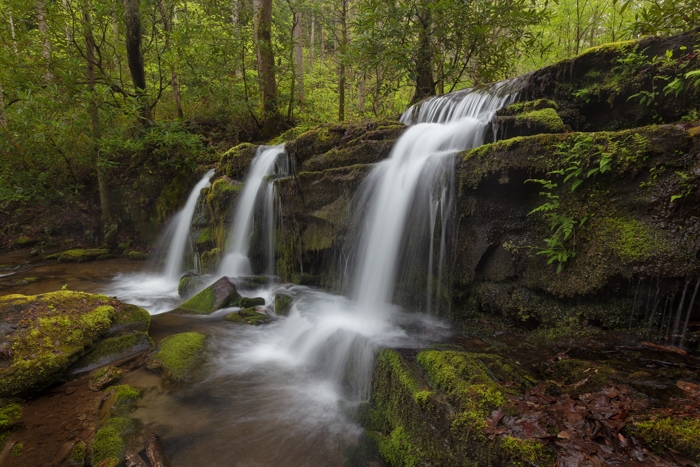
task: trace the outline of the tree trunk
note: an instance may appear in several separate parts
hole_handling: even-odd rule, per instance
[[[263,111],[264,115],[262,128],[259,135],[261,139],[268,139],[278,134],[282,123],[277,103],[277,88],[275,76],[275,72],[274,53],[272,47],[271,35],[272,15],[272,0],[260,0],[260,5],[257,16],[258,28],[257,38],[260,55],[260,60],[258,64],[259,72],[259,79],[262,85],[263,101]]]
[[[0,85],[0,126],[6,130],[8,129],[7,126],[7,118],[5,112],[4,95],[4,93],[1,82]]]
[[[312,14],[311,18],[310,37],[310,42],[309,46],[310,54],[310,65],[312,68],[314,61],[315,55],[315,14]]]
[[[260,34],[259,25],[260,21],[259,17],[262,0],[253,0],[253,39],[256,58],[258,77],[259,94],[262,102],[264,99],[264,85],[261,80],[264,73],[261,68],[262,61],[259,40],[259,32]]]
[[[418,19],[421,24],[419,35],[419,48],[416,60],[416,89],[411,103],[417,102],[426,97],[435,95],[436,84],[433,78],[432,63],[432,56],[430,40],[431,15],[429,9],[426,8],[418,12]]]
[[[146,94],[146,85],[145,72],[141,46],[141,21],[139,7],[139,0],[123,0],[125,11],[126,35],[126,48],[129,68],[140,109],[141,122],[145,127],[151,123],[151,111]]]
[[[302,31],[302,13],[298,11],[295,15],[294,39],[295,59],[295,73],[297,85],[297,93],[300,104],[305,100],[304,85],[304,67],[303,54]]]
[[[178,117],[182,119],[183,115],[179,85],[177,74],[173,60],[171,51],[170,38],[173,28],[166,8],[165,7],[164,0],[159,0],[159,6],[160,12],[163,19],[165,34],[165,51],[169,56],[171,76],[171,82],[175,104],[177,109]]]
[[[96,80],[95,73],[95,66],[96,62],[94,37],[92,32],[91,17],[86,7],[83,14],[85,23],[86,79],[90,95],[90,99],[88,107],[91,122],[93,141],[93,165],[96,171],[98,184],[98,189],[102,216],[101,217],[102,231],[107,244],[116,242],[116,227],[113,222],[111,212],[111,207],[108,187],[105,174],[100,165],[100,145],[101,133],[99,111],[95,89]],[[108,232],[114,232],[114,235],[108,235]]]
[[[344,121],[345,117],[345,98],[346,78],[345,55],[348,39],[347,22],[348,4],[348,0],[342,0],[340,24],[341,28],[341,39],[339,45],[338,43],[340,53],[339,64],[339,80],[338,84],[339,94],[338,117],[340,122]]]
[[[358,87],[358,109],[361,113],[364,112],[365,101],[366,91],[365,79],[364,76],[359,80]]]
[[[38,0],[36,4],[38,27],[42,44],[42,55],[45,61],[46,69],[45,76],[47,82],[53,80],[53,75],[50,68],[51,62],[51,45],[48,33],[48,27],[46,15],[46,6],[43,0]]]

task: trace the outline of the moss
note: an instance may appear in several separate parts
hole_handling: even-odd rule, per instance
[[[529,465],[535,465],[539,466],[550,465],[554,465],[556,455],[546,449],[540,442],[533,440],[526,440],[517,438],[510,436],[506,436],[500,440],[500,447],[513,458],[517,459],[512,465],[522,466]]]
[[[120,435],[117,429],[111,426],[106,426],[99,429],[92,442],[92,457],[91,461],[94,466],[105,460],[114,458],[120,461],[123,459],[126,451],[126,443]]]
[[[84,262],[94,260],[102,256],[108,255],[109,251],[105,249],[75,249],[73,250],[69,250],[53,255],[47,256],[46,259],[58,259],[59,262]]]
[[[239,306],[242,308],[248,308],[260,306],[265,306],[265,299],[261,297],[250,298],[248,297],[242,297],[239,302]]]
[[[28,247],[30,247],[38,243],[38,240],[34,239],[25,236],[21,236],[16,239],[15,240],[15,245],[21,248]]]
[[[1,407],[0,408],[0,431],[6,430],[12,426],[21,416],[21,408],[19,404],[15,403],[9,403]]]
[[[217,268],[219,264],[221,257],[221,250],[218,248],[213,248],[209,251],[206,251],[200,255],[200,262],[201,268],[204,273],[209,273],[214,272]]]
[[[187,379],[196,366],[200,364],[204,357],[207,335],[191,332],[187,332],[169,336],[159,343],[151,356],[150,368],[163,368],[171,379],[175,381],[179,381]]]
[[[614,53],[616,54],[627,53],[635,49],[636,49],[638,41],[636,40],[629,40],[625,41],[622,41],[602,44],[594,47],[589,48],[580,53],[578,57],[589,55],[605,53]]]
[[[106,386],[114,383],[121,379],[123,373],[121,369],[111,366],[98,369],[91,375],[88,384],[89,388],[96,391],[101,389]]]
[[[148,254],[139,251],[133,250],[128,252],[128,258],[131,260],[144,260],[148,258]]]
[[[35,313],[28,326],[22,327],[13,335],[12,346],[13,356],[10,365],[0,369],[0,377],[3,381],[0,391],[0,396],[11,397],[19,395],[27,395],[47,387],[59,380],[66,369],[81,356],[85,348],[107,333],[116,316],[114,307],[103,303],[113,301],[106,296],[67,291],[62,291],[36,296],[8,296],[0,298],[0,310],[6,307],[17,308],[31,305]]]
[[[510,105],[496,112],[498,116],[512,116],[524,113],[545,109],[551,109],[558,110],[558,105],[554,101],[547,99],[539,99],[534,101],[518,102]]]
[[[210,288],[206,288],[180,305],[179,309],[198,314],[208,314],[214,311],[215,301],[216,297],[214,291]]]
[[[107,389],[106,392],[110,392],[114,395],[114,399],[113,404],[118,405],[129,403],[141,397],[141,391],[129,385],[116,385],[118,386],[113,386]]]
[[[275,296],[275,314],[282,316],[287,316],[290,310],[293,303],[293,299],[285,295],[279,294]]]
[[[111,331],[117,330],[121,331],[126,329],[147,332],[150,326],[150,315],[147,310],[137,306],[129,304],[122,304],[116,314],[116,318],[112,325]]]
[[[225,175],[234,179],[243,179],[257,150],[258,146],[248,143],[243,143],[232,148],[223,154],[220,160],[216,175]]]
[[[231,322],[242,323],[250,325],[255,325],[264,324],[270,322],[270,318],[266,315],[255,311],[255,308],[248,308],[239,312],[234,312],[226,316],[226,320]]]
[[[198,249],[198,251],[203,251],[211,249],[215,246],[215,240],[213,236],[212,230],[209,228],[204,228],[199,234],[195,242]]]
[[[70,460],[72,465],[83,464],[85,460],[87,452],[86,444],[82,441],[78,441],[73,447],[70,454]]]
[[[633,218],[624,218],[620,219],[606,218],[603,222],[603,233],[610,243],[610,246],[614,253],[626,262],[643,261],[648,259],[655,254],[664,252],[668,249],[662,239],[663,237],[661,233]]]
[[[660,453],[669,448],[673,449],[692,458],[695,462],[700,462],[700,420],[696,419],[682,419],[666,417],[653,420],[642,421],[635,423],[635,427],[639,435],[646,440],[655,452]]]
[[[516,117],[516,122],[529,125],[532,123],[536,124],[544,130],[553,133],[560,133],[565,131],[564,123],[554,108],[544,108],[539,110],[534,110],[526,113],[520,114]]]
[[[23,449],[23,444],[19,443],[18,443],[14,445],[11,451],[12,456],[15,457],[20,457],[21,454]]]
[[[425,459],[422,452],[412,441],[405,431],[404,426],[400,426],[392,430],[389,436],[380,436],[375,433],[370,433],[370,437],[375,443],[381,457],[391,466],[417,467],[425,465]]]

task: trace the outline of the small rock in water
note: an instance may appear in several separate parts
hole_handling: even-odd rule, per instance
[[[125,465],[128,467],[149,467],[139,454],[135,453],[127,452],[125,459]]]
[[[146,442],[146,453],[148,458],[151,463],[152,467],[169,467],[170,465],[165,455],[163,447],[161,443],[157,434],[153,433],[149,436]]]
[[[103,367],[92,374],[88,383],[89,388],[94,391],[98,391],[112,384],[120,379],[123,373],[121,369],[111,366]]]

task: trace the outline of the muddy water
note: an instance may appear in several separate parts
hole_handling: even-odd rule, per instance
[[[321,375],[301,367],[292,367],[273,361],[251,364],[236,358],[239,352],[251,348],[284,325],[284,318],[266,326],[252,327],[224,321],[225,311],[206,317],[165,314],[153,315],[150,333],[156,342],[173,333],[188,331],[202,332],[208,335],[209,361],[198,372],[193,383],[177,385],[163,385],[160,376],[139,364],[124,365],[125,374],[120,384],[129,384],[144,389],[144,394],[132,416],[140,423],[144,433],[159,433],[172,466],[268,466],[277,465],[292,466],[381,465],[352,418],[355,407],[344,399],[341,388],[336,387]],[[111,291],[115,274],[137,274],[146,263],[117,259],[85,263],[63,264],[29,257],[25,251],[0,255],[0,264],[11,264],[0,271],[0,295],[13,293],[34,294],[57,290],[67,283],[69,289],[100,293]],[[36,413],[38,427],[42,418],[53,416],[51,404],[39,404],[47,395],[30,402],[47,413]],[[53,445],[44,455],[39,451],[32,459],[52,458],[57,447]],[[143,444],[137,440],[135,450],[142,449]]]

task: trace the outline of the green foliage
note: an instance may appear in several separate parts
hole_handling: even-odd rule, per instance
[[[635,32],[646,35],[650,34],[655,35],[670,35],[690,30],[695,27],[700,23],[700,5],[694,0],[659,0],[642,2],[641,7],[635,16],[635,20],[632,28]]]
[[[646,440],[654,451],[658,453],[662,452],[667,448],[671,448],[684,454],[690,457],[697,462],[700,462],[700,446],[697,441],[700,437],[700,420],[671,418],[666,417],[653,420],[642,421],[635,424],[638,434]]]

